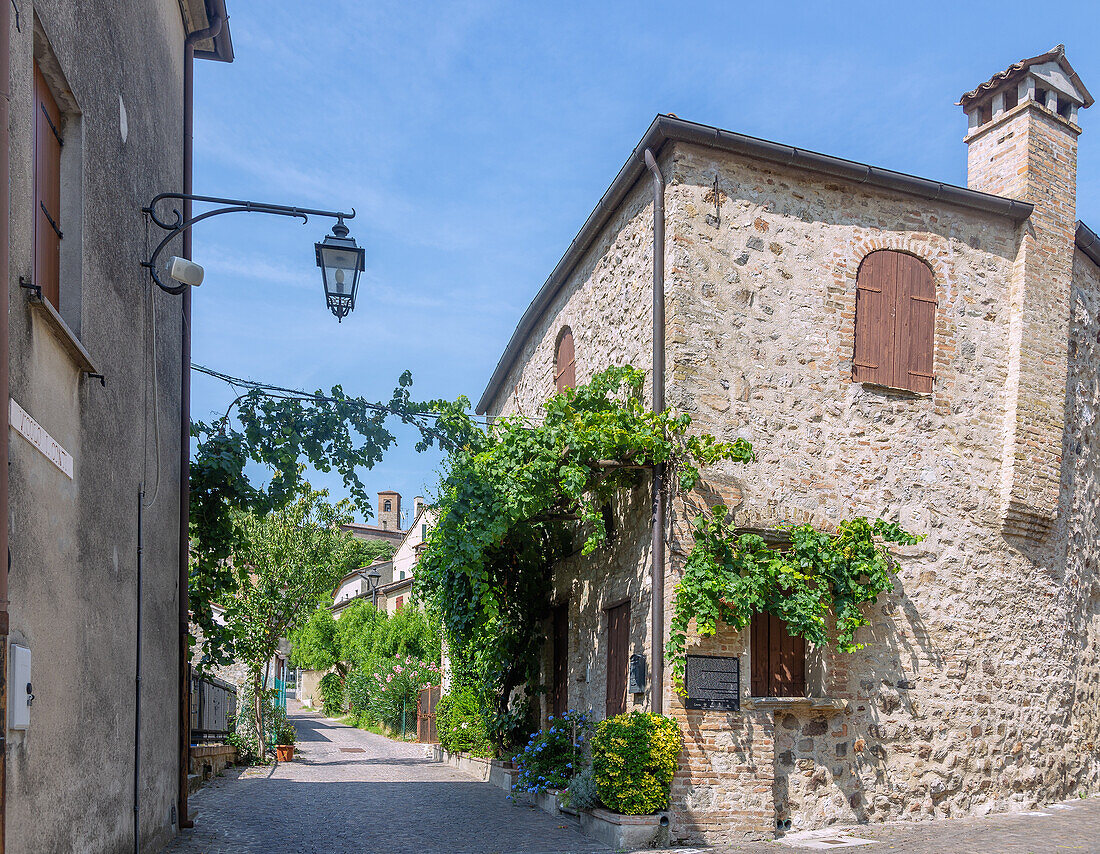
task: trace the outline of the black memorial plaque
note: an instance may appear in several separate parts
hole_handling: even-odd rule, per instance
[[[739,658],[702,655],[687,655],[686,659],[684,680],[687,693],[686,708],[690,709],[732,711],[740,711]]]

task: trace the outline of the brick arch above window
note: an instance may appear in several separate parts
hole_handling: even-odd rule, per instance
[[[852,370],[852,381],[929,394],[933,388],[937,291],[932,267],[916,254],[889,248],[874,249],[861,260],[856,275]]]
[[[555,364],[554,371],[555,391],[559,393],[566,388],[576,387],[575,350],[573,335],[570,327],[566,326],[559,332],[555,352]]]

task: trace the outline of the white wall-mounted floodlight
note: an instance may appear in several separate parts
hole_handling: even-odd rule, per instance
[[[167,272],[171,278],[186,285],[194,287],[201,285],[204,277],[204,267],[190,260],[175,256],[171,256],[167,264]]]

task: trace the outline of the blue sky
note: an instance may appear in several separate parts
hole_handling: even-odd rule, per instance
[[[195,228],[194,255],[208,273],[194,300],[193,360],[228,373],[311,390],[339,383],[350,393],[387,400],[401,371],[412,370],[414,396],[478,399],[520,315],[656,114],[663,113],[944,181],[965,185],[965,120],[956,97],[1012,62],[1062,43],[1082,80],[1100,94],[1100,52],[1092,3],[967,3],[460,3],[228,0],[236,62],[196,64],[195,192],[358,212],[348,227],[367,252],[356,311],[339,326],[325,307],[312,247],[331,224],[250,215],[220,218]],[[400,445],[363,478],[370,492],[394,488],[406,497],[431,491],[440,459],[413,451],[414,436],[399,432]],[[1100,230],[1100,112],[1082,112],[1077,215]],[[192,410],[197,418],[224,407],[234,395],[217,381],[195,375]],[[316,474],[311,481],[344,496],[338,477]]]

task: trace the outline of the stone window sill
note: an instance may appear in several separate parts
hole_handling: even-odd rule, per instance
[[[84,374],[99,374],[91,356],[52,304],[39,296],[35,291],[30,291],[28,299],[29,303],[34,311],[45,321],[78,368]]]
[[[874,383],[862,382],[860,385],[865,391],[886,396],[904,398],[915,400],[929,400],[933,399],[933,392],[916,392],[911,390],[882,385]]]
[[[742,704],[742,709],[757,710],[766,710],[794,712],[804,711],[822,714],[830,714],[843,712],[849,707],[848,700],[816,697],[757,697],[746,699]]]

